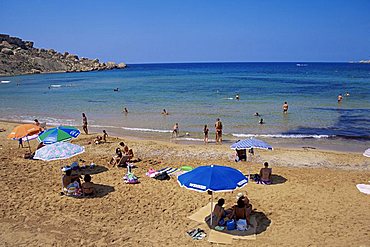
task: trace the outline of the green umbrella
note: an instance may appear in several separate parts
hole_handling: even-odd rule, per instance
[[[47,130],[43,132],[38,136],[38,140],[43,143],[46,144],[52,144],[58,142],[70,140],[70,139],[75,138],[80,134],[80,130],[72,126],[57,126],[59,127],[52,128]]]

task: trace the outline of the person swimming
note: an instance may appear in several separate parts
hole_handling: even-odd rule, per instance
[[[254,116],[260,116],[260,115],[257,111],[256,113],[255,111]]]
[[[236,94],[235,99],[237,100],[241,99],[240,98],[239,94]]]
[[[337,99],[338,101],[338,103],[342,101],[343,97],[342,94],[339,94]]]
[[[169,113],[165,110],[167,109],[162,109],[164,110],[160,113],[163,115],[169,115]]]
[[[259,124],[264,124],[265,123],[262,117],[259,122]]]

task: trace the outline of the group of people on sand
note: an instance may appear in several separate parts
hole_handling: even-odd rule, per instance
[[[108,134],[107,134],[106,130],[103,130],[103,134],[101,137],[100,135],[96,136],[95,140],[94,141],[95,145],[96,144],[106,143],[107,141]]]
[[[116,148],[115,152],[115,156],[114,154],[108,164],[113,166],[120,166],[125,164],[122,164],[128,162],[132,160],[134,156],[133,150],[128,147],[124,142],[120,142],[119,145],[121,147]]]
[[[96,193],[96,189],[94,184],[95,183],[91,182],[92,178],[89,174],[84,175],[84,183],[81,183],[81,176],[76,174],[72,174],[72,169],[65,170],[65,174],[62,179],[63,185],[63,194],[67,194],[67,195],[70,193],[77,194],[75,193],[80,194],[79,193],[85,196],[92,196]]]
[[[249,200],[247,196],[242,193],[238,193],[235,205],[228,209],[224,209],[225,200],[222,198],[220,198],[214,208],[213,213],[213,225],[218,226],[225,226],[229,220],[234,220],[237,222],[241,220],[241,221],[245,221],[246,225],[246,227],[251,225],[250,220],[250,216],[252,212],[252,205]]]

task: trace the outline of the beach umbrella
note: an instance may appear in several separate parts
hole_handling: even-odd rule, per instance
[[[36,150],[35,154],[33,158],[42,160],[47,161],[57,160],[70,158],[79,154],[83,153],[85,150],[85,148],[78,145],[67,142],[58,142],[53,144],[47,145],[37,150]]]
[[[364,156],[369,157],[370,157],[370,148],[366,150],[363,154]]]
[[[252,149],[256,149],[273,150],[273,147],[265,142],[261,140],[253,138],[248,138],[250,139],[240,140],[230,146],[231,149],[235,150]],[[249,166],[248,172],[248,176],[250,179],[250,168]],[[254,152],[251,152],[252,155]],[[251,158],[252,160],[252,156],[251,155]]]
[[[42,128],[34,124],[23,124],[15,127],[12,131],[7,137],[10,139],[16,140],[22,138],[26,138],[26,139],[28,143],[29,144],[29,137],[36,134],[40,133],[42,130]],[[31,152],[30,144],[29,146],[30,152]]]
[[[212,165],[208,166],[201,166],[179,176],[178,177],[178,181],[181,187],[200,192],[221,192],[233,191],[238,188],[245,186],[248,182],[248,178],[243,175],[239,170],[225,166]],[[212,193],[211,204],[211,225],[212,227],[213,209],[213,193]]]
[[[45,144],[52,144],[58,142],[70,140],[70,139],[75,138],[80,134],[80,130],[74,127],[70,126],[57,126],[59,127],[52,128],[45,131],[41,133],[38,137],[39,142],[43,142]]]
[[[238,141],[230,146],[231,149],[238,150],[247,149],[256,148],[260,149],[273,150],[272,146],[268,144],[261,140],[253,138],[249,138],[251,139],[247,139]]]

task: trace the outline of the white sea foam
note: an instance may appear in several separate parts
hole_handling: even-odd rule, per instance
[[[299,139],[308,138],[312,138],[316,139],[334,137],[330,135],[313,135],[295,134],[231,134],[235,137],[244,138],[256,137],[275,138]]]
[[[11,82],[8,80],[2,80],[1,83],[3,84],[7,84]]]
[[[90,125],[90,127],[101,128],[113,128],[117,129],[122,128],[117,126],[102,125]]]
[[[140,128],[136,128],[122,127],[122,129],[127,130],[135,131],[150,132],[168,133],[170,133],[173,131],[169,130],[164,130],[154,129]]]
[[[50,87],[55,88],[59,88],[63,85],[57,84],[53,84],[51,85],[50,86]]]

